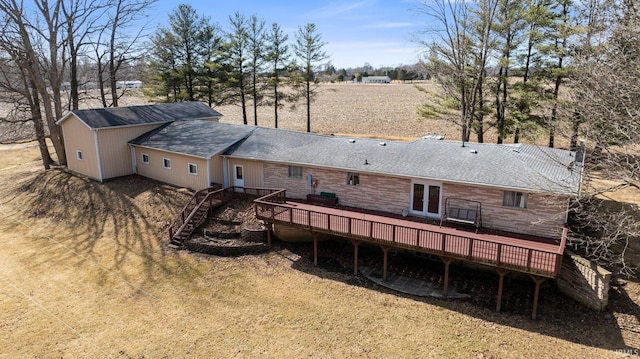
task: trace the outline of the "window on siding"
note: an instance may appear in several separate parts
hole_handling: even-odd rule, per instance
[[[163,167],[167,169],[171,169],[171,160],[168,158],[163,158]]]
[[[303,173],[303,168],[300,166],[295,166],[289,165],[288,168],[288,176],[290,177],[301,178]]]
[[[197,164],[191,163],[189,163],[188,166],[188,170],[189,174],[196,175],[197,175]]]
[[[150,163],[149,156],[148,154],[144,153],[142,153],[142,161],[144,164],[148,164]]]
[[[355,173],[348,173],[348,175],[347,184],[353,186],[358,186],[360,185],[359,174]]]
[[[78,160],[83,160],[83,155],[81,151],[80,150],[76,150],[76,155]]]
[[[505,191],[503,195],[503,206],[509,207],[522,208],[527,208],[527,204],[528,196],[526,193],[511,191]]]

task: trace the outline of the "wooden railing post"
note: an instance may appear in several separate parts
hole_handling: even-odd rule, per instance
[[[446,242],[446,235],[447,234],[443,233],[441,235],[441,249],[443,253],[445,253],[446,245],[445,240]]]
[[[501,243],[498,244],[497,257],[497,264],[499,265],[501,263],[501,259],[502,245]]]

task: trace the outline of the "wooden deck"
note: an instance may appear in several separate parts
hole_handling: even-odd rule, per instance
[[[330,234],[385,247],[405,249],[437,255],[448,260],[462,260],[494,267],[499,270],[515,271],[548,278],[555,278],[560,268],[566,239],[566,227],[558,244],[554,239],[527,236],[484,233],[436,225],[427,223],[344,209],[319,206],[287,200],[285,191],[281,190],[255,200],[256,218],[269,222],[307,229],[313,232]]]

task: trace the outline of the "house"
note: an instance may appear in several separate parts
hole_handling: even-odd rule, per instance
[[[125,81],[116,81],[116,88],[119,89],[141,89],[142,87],[142,81],[136,80],[129,80]]]
[[[202,120],[217,121],[222,117],[220,113],[199,102],[186,102],[171,104],[160,104],[141,106],[79,110],[70,111],[56,123],[63,128],[68,168],[73,171],[100,181],[107,179],[135,173],[134,163],[128,141],[132,140],[161,126],[177,120],[187,121],[192,120]]]
[[[390,83],[391,81],[390,77],[388,76],[365,76],[367,77],[362,77],[362,83]]]
[[[72,111],[59,121],[65,135],[69,168],[99,180],[133,173],[169,183],[207,192],[213,184],[240,189],[254,188],[281,189],[256,201],[256,215],[270,227],[277,225],[297,227],[314,233],[314,255],[318,255],[315,233],[326,233],[346,238],[354,244],[354,271],[357,271],[358,247],[363,242],[381,247],[384,257],[383,273],[386,278],[387,252],[394,247],[439,256],[445,265],[444,291],[446,296],[450,263],[454,261],[467,261],[495,268],[500,277],[497,307],[499,311],[503,279],[511,271],[526,273],[535,280],[534,318],[539,286],[544,280],[556,277],[559,272],[566,239],[566,223],[570,200],[580,192],[582,158],[574,152],[522,144],[481,144],[420,138],[412,142],[381,141],[231,124],[217,122],[221,115],[205,105],[197,103],[178,103],[124,108]],[[321,206],[314,203],[314,195],[329,196],[340,208]],[[180,228],[186,228],[189,213],[183,213]]]

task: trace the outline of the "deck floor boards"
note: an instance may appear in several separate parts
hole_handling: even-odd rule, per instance
[[[265,220],[306,228],[311,230],[364,240],[371,243],[401,248],[406,248],[482,264],[549,277],[555,277],[559,263],[558,257],[562,255],[563,249],[559,241],[553,239],[506,233],[491,233],[481,230],[476,234],[475,230],[437,225],[407,218],[388,216],[356,210],[321,206],[299,202],[287,201],[283,203],[273,203],[263,202],[256,210],[258,217]]]

